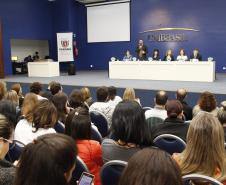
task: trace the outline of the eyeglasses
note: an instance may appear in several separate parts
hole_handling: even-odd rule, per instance
[[[11,144],[13,143],[13,141],[8,139],[6,139],[2,137],[0,137],[0,140],[2,140]]]

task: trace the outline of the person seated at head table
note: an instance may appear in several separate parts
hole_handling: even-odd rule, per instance
[[[153,52],[152,57],[153,61],[157,61],[161,60],[160,55],[159,49],[154,49]]]
[[[174,58],[172,49],[168,49],[164,58],[164,61],[174,61]]]
[[[194,60],[195,59],[199,61],[202,61],[202,57],[201,54],[200,54],[198,49],[196,49],[198,48],[194,49],[191,56],[190,57],[191,60]]]
[[[179,54],[177,57],[177,61],[187,61],[188,59],[187,55],[186,54],[184,49],[180,49]]]
[[[132,55],[131,55],[129,50],[127,50],[124,57],[123,56],[123,61],[132,61]]]

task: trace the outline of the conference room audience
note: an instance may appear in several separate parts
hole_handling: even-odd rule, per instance
[[[184,122],[183,117],[183,107],[181,103],[177,100],[170,100],[166,103],[165,107],[167,112],[167,117],[162,124],[160,124],[152,128],[152,134],[151,132],[152,140],[158,136],[164,134],[171,134],[179,137],[185,141],[186,141],[187,129],[188,131],[189,124]]]
[[[187,90],[183,88],[179,89],[178,89],[176,93],[176,99],[181,102],[181,103],[183,107],[183,113],[186,121],[187,120],[192,120],[193,115],[192,114],[192,106],[191,108],[185,100],[187,96]]]
[[[0,103],[0,114],[5,116],[10,124],[14,126],[12,127],[15,128],[17,123],[17,120],[18,116],[17,118],[16,108],[15,104],[8,100],[1,100]]]
[[[53,128],[55,124],[57,121],[57,111],[53,103],[47,100],[42,100],[35,104],[33,108],[32,106],[32,110],[26,117],[25,115],[25,119],[20,120],[16,127],[15,132],[15,139],[21,142],[26,145],[31,142],[39,136],[51,133],[56,133],[56,132]],[[25,99],[26,101],[26,97],[25,95]]]
[[[111,106],[116,106],[118,103],[122,101],[122,98],[119,96],[117,96],[117,91],[116,87],[112,86],[111,86],[109,87],[108,88],[108,100],[109,104],[113,105]]]
[[[70,111],[70,107],[68,107],[68,98],[66,94],[62,92],[59,92],[53,96],[52,101],[55,106],[57,110],[57,118],[58,122],[59,122],[64,124],[66,120],[67,115]]]
[[[144,41],[143,40],[139,40],[138,43],[138,45],[136,49],[137,57],[138,60],[142,61],[147,60],[147,57],[148,49],[146,45],[144,45]]]
[[[22,88],[20,84],[18,83],[16,83],[11,86],[11,90],[17,91],[16,92],[19,98],[19,107],[21,108],[24,98],[23,94],[22,93]]]
[[[167,50],[163,60],[166,61],[174,61],[175,60],[173,55],[173,51],[170,49],[168,50]]]
[[[145,118],[147,119],[151,117],[155,117],[160,118],[163,120],[165,120],[167,117],[167,112],[165,108],[166,102],[167,104],[168,96],[167,92],[160,90],[162,91],[158,91],[155,96],[154,100],[155,106],[150,110],[145,111]]]
[[[123,100],[136,101],[140,104],[141,104],[140,101],[140,99],[136,97],[135,92],[136,91],[132,88],[126,88],[123,94]]]
[[[216,179],[226,185],[226,157],[224,145],[224,132],[220,123],[212,114],[205,112],[200,112],[192,121],[190,124],[187,136],[187,144],[185,150],[180,154],[174,154],[173,157],[176,160],[180,167],[183,175],[191,174],[192,173],[196,173],[206,175],[212,177]]]
[[[73,139],[68,136],[59,134],[47,134],[47,135],[39,137],[32,143],[28,144],[24,149],[18,164],[18,168],[16,172],[16,176],[14,185],[46,185],[68,185],[71,180],[72,176],[72,172],[74,171],[76,162],[77,150]]]
[[[4,81],[0,80],[0,100],[2,100],[4,96],[7,91],[6,83]]]
[[[191,60],[195,59],[199,61],[202,61],[202,57],[200,53],[199,54],[199,49],[195,48],[197,49],[194,49],[191,56],[190,55],[190,59],[193,59]]]
[[[91,140],[91,122],[88,110],[86,108],[80,107],[78,108],[77,108],[69,114],[73,117],[71,121],[72,122],[67,122],[66,127],[66,131],[70,130],[69,135],[74,139],[78,149],[78,156],[84,161],[88,168],[91,174],[95,176],[94,180],[94,184],[96,185],[100,185],[100,171],[102,164],[103,166],[102,153],[101,147],[98,141]]]
[[[188,61],[188,58],[186,54],[184,49],[180,49],[179,54],[177,57],[177,61]]]
[[[84,101],[81,91],[77,89],[74,89],[71,93],[69,97],[69,106],[75,109],[76,108],[84,105]]]
[[[218,108],[217,106],[217,102],[214,94],[210,93],[212,92],[204,91],[206,92],[203,92],[200,96],[196,106],[193,109],[193,117],[194,117],[201,111],[205,111],[210,113],[217,117]]]
[[[129,50],[128,49],[125,53],[124,58],[123,56],[123,61],[132,61],[132,57],[133,58]]]
[[[181,172],[178,166],[174,160],[172,159],[170,155],[163,151],[159,149],[155,148],[156,149],[144,149],[138,152],[132,156],[128,162],[128,164],[124,170],[121,176],[119,183],[119,185],[182,185],[182,179]]]
[[[114,107],[110,105],[107,101],[108,101],[108,88],[104,86],[100,86],[102,87],[98,87],[96,91],[96,97],[97,101],[92,104],[89,109],[89,111],[97,111],[102,113],[106,118],[107,119],[109,128],[110,128],[112,121],[112,116],[114,109]]]
[[[36,94],[38,98],[38,100],[40,100],[47,99],[41,96],[42,90],[42,84],[39,82],[33,82],[30,86],[30,92]]]
[[[153,61],[157,61],[161,60],[160,55],[159,49],[154,49],[153,52],[152,57]]]
[[[9,144],[12,143],[13,127],[6,117],[0,114],[0,184],[3,185],[12,185],[14,180],[15,174],[16,169],[13,164],[5,160],[5,157],[8,152],[9,148]]]
[[[84,103],[88,108],[92,105],[93,101],[90,90],[88,87],[84,87],[80,89],[82,90],[81,91]]]
[[[217,115],[218,119],[222,125],[224,130],[224,135],[225,141],[226,143],[226,101],[223,101],[221,104],[222,107],[219,108],[218,113]]]
[[[144,113],[140,105],[135,101],[128,101],[124,100],[119,103],[116,107],[112,117],[111,134],[115,139],[104,139],[102,143],[103,159],[104,162],[107,162],[111,160],[119,160],[128,161],[131,156],[135,153],[143,148],[151,145],[150,138],[147,125],[145,119]]]

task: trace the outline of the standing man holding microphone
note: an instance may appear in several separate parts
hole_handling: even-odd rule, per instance
[[[138,60],[142,61],[147,60],[147,56],[148,50],[147,46],[144,45],[144,41],[143,40],[139,40],[138,45],[136,49],[137,57]]]

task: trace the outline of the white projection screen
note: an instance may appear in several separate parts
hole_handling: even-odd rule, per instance
[[[120,2],[122,3],[110,4],[99,5],[91,6],[87,6],[87,37],[88,43],[105,42],[131,41],[130,40],[130,2]]]

